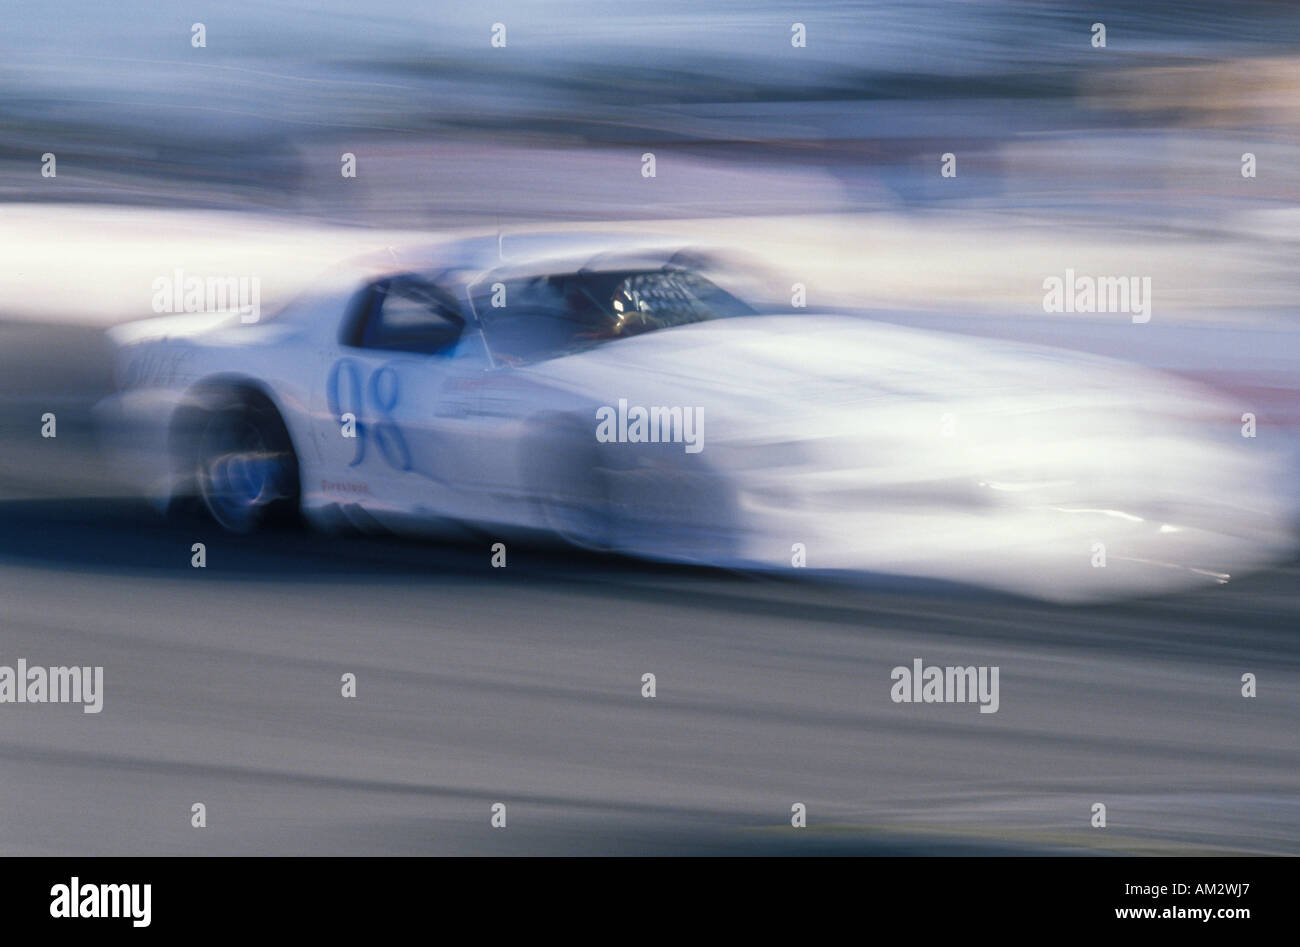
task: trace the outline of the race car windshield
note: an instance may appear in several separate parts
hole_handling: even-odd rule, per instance
[[[655,270],[591,272],[530,277],[504,281],[484,281],[475,294],[475,308],[494,358],[506,364],[519,364],[563,356],[628,337],[697,322],[756,314],[756,310],[694,271],[666,268]]]

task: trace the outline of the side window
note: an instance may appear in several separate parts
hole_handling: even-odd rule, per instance
[[[447,353],[453,349],[464,328],[464,320],[453,297],[432,283],[414,278],[402,277],[375,283],[361,301],[359,313],[346,344],[364,348],[427,354]]]
[[[490,274],[473,289],[473,305],[494,358],[506,364],[529,363],[578,351],[609,334],[611,321],[590,296],[576,274],[552,276],[537,276],[499,281]],[[493,285],[501,287],[501,292],[494,292]]]

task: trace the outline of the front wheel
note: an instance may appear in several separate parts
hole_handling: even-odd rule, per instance
[[[550,417],[534,421],[522,453],[521,482],[529,486],[542,528],[571,545],[594,552],[616,552],[656,559],[714,565],[734,561],[741,532],[735,492],[728,479],[718,474],[696,454],[687,454],[679,443],[626,444],[597,442],[594,431],[570,420]]]
[[[610,552],[615,538],[608,474],[602,465],[593,435],[562,419],[548,418],[534,424],[524,443],[522,481],[530,485],[539,520],[545,530],[569,545],[592,552]]]

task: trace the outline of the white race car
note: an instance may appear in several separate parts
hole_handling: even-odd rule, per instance
[[[714,255],[603,238],[542,235],[462,239],[337,271],[316,291],[252,325],[225,313],[168,316],[116,327],[118,392],[99,406],[119,456],[148,492],[164,503],[195,496],[222,527],[245,532],[286,513],[320,524],[431,533],[467,525],[496,538],[544,531],[579,546],[656,559],[732,567],[919,576],[982,585],[1060,601],[1099,599],[1211,583],[1291,552],[1293,539],[1278,465],[1253,442],[1236,436],[1240,411],[1181,381],[1113,361],[1054,350],[890,326],[853,314],[815,314],[756,302]]]

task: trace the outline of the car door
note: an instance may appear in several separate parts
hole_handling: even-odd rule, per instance
[[[381,520],[476,516],[473,487],[479,458],[474,436],[475,381],[488,365],[478,330],[468,327],[461,307],[452,294],[422,276],[406,275],[373,282],[360,297],[342,331],[336,358],[326,367],[316,436],[325,474],[321,492],[337,502],[358,504]]]
[[[479,386],[477,443],[482,499],[492,518],[504,522],[529,522],[535,514],[535,493],[541,474],[538,441],[556,442],[570,435],[564,419],[582,419],[583,398],[546,383],[543,376],[528,369],[533,365],[583,349],[589,337],[605,328],[608,321],[593,304],[575,291],[576,273],[504,267],[482,276],[467,290],[493,366]]]

